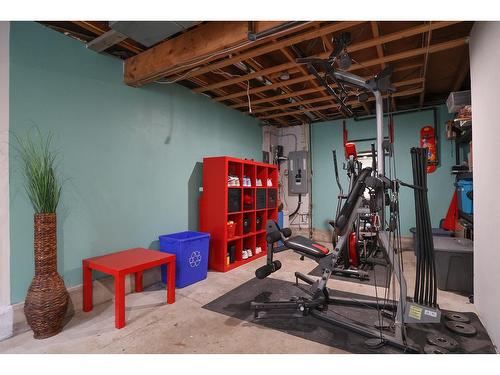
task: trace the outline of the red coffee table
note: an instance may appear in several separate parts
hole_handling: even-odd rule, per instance
[[[125,276],[134,272],[135,280],[135,292],[140,292],[143,290],[142,285],[142,272],[147,269],[162,265],[167,265],[167,304],[173,304],[175,301],[175,255],[142,248],[136,248],[82,260],[83,266],[83,311],[88,312],[93,309],[92,294],[93,294],[92,281],[92,270],[99,271],[114,276],[115,292],[115,328],[123,328],[125,325]]]

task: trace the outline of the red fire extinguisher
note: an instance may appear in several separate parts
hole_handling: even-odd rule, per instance
[[[420,147],[427,148],[427,156],[428,162],[427,169],[427,173],[433,173],[437,168],[438,161],[437,158],[437,150],[435,132],[433,126],[424,126],[420,132]]]

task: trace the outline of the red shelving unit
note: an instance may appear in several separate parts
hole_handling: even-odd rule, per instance
[[[265,224],[268,218],[277,220],[278,216],[277,202],[278,196],[278,171],[275,165],[234,158],[225,156],[219,157],[209,157],[203,159],[203,191],[200,201],[200,230],[210,234],[209,268],[216,271],[225,272],[265,255],[267,250],[266,241]],[[234,236],[229,239],[227,228],[228,221],[232,221],[236,224]],[[240,186],[228,186],[229,176],[238,177]],[[249,247],[253,254],[251,258],[243,259],[243,251]],[[231,248],[234,249],[234,262],[228,262],[228,254]],[[250,181],[250,186],[243,186],[244,177],[248,177]],[[255,249],[258,245],[263,249],[261,253],[255,255]],[[255,185],[258,179],[262,181],[262,186]],[[272,186],[268,186],[268,180]],[[256,223],[258,218],[260,224]]]

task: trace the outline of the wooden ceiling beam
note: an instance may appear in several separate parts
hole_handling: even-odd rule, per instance
[[[206,83],[199,77],[192,77],[188,80],[198,85],[205,85]],[[276,119],[274,120],[278,122],[282,125],[288,125],[286,121],[280,118]],[[241,104],[248,106],[248,102],[246,102],[243,100],[239,99],[235,99],[234,101]],[[221,95],[225,95],[226,93],[222,90],[217,90],[217,94]],[[301,119],[302,118],[298,115],[294,115],[295,118]]]
[[[379,26],[377,21],[371,21],[371,26],[372,34],[374,38],[378,38],[380,37],[380,33]],[[385,57],[384,56],[383,43],[376,45],[377,54],[379,58]],[[396,100],[393,96],[391,99],[392,111],[397,110]],[[382,70],[386,67],[386,63],[384,61],[381,65]]]
[[[250,60],[246,62],[254,69],[259,69],[259,67],[255,61],[251,59]],[[296,116],[294,114],[293,118],[294,117],[300,121],[303,121],[302,117]],[[261,98],[265,98],[265,95],[261,93],[258,93],[257,96],[259,96]],[[275,101],[271,101],[269,102],[274,105],[278,105],[280,104]],[[248,104],[250,105],[252,104],[251,99]],[[254,113],[252,109],[252,114]],[[249,114],[249,111],[248,112]]]
[[[252,103],[256,105],[260,104],[267,103],[271,100],[276,101],[274,100],[279,100],[288,99],[295,96],[300,96],[313,93],[317,93],[319,92],[318,88],[314,87],[315,88],[311,88],[297,91],[289,93],[286,92],[279,95],[274,96],[266,97],[263,99],[256,100],[252,102]],[[229,106],[232,108],[241,108],[242,106],[238,104],[234,104]],[[324,91],[326,89],[320,88]]]
[[[280,50],[290,62],[294,62],[295,58],[287,49],[287,47],[285,47],[281,49]],[[299,65],[299,69],[302,73],[304,76],[308,76],[309,72],[301,65]],[[314,78],[309,81],[315,88],[319,89],[319,85]],[[313,109],[313,112],[323,119],[326,119],[326,116],[319,111],[314,111]],[[299,96],[296,97],[301,101],[304,100]],[[323,90],[317,90],[320,94]],[[308,108],[311,106],[307,106]]]
[[[407,38],[409,37],[427,32],[429,29],[429,24],[412,27],[407,29],[384,35],[380,37],[367,40],[363,42],[357,43],[347,47],[347,52],[353,52],[375,46]],[[447,27],[459,23],[463,21],[438,21],[432,23],[431,30],[434,30]]]
[[[325,92],[327,90],[322,85],[318,88],[311,88],[298,91],[291,93],[286,93],[257,100],[251,102],[255,105],[266,103],[272,100],[273,101],[278,100],[287,99],[296,95],[302,96],[303,95],[315,93]],[[394,72],[398,72],[407,70],[421,67],[422,66],[421,62],[407,65],[394,68]],[[241,104],[234,104],[229,106],[236,109],[245,106]]]
[[[292,111],[274,114],[258,117],[261,120],[270,119],[274,119],[280,117],[286,116],[297,113],[302,113],[304,110],[295,110]],[[392,96],[400,97],[403,96],[409,96],[413,95],[420,94],[422,90],[422,88],[415,89],[399,92],[392,94]],[[326,105],[315,107],[316,110],[337,108],[340,106],[337,104],[330,104]],[[357,108],[362,105],[356,100],[352,100],[345,103],[352,106]],[[372,97],[367,100],[368,102],[374,101],[374,97]],[[388,97],[385,94],[384,97]]]
[[[378,65],[383,62],[386,63],[394,61],[401,60],[425,54],[427,51],[427,47],[422,47],[386,56],[382,58],[377,58],[367,61],[365,61],[361,64],[354,64],[347,70],[351,71],[365,68],[369,66]],[[445,42],[434,44],[429,47],[429,53],[433,53],[466,45],[469,40],[468,36],[456,39]],[[245,95],[247,94],[243,92],[239,92],[223,97],[219,97],[213,98],[217,101],[221,101]],[[259,87],[260,92],[274,89],[283,82],[281,82],[275,85],[268,85],[264,87]],[[311,78],[306,76],[305,76],[297,78],[295,83],[302,82]],[[289,84],[294,80],[289,80]]]
[[[302,33],[295,36],[280,40],[274,43],[270,43],[265,45],[240,54],[240,55],[228,58],[199,68],[188,73],[186,77],[203,74],[219,68],[231,65],[243,60],[263,55],[270,52],[275,51],[281,48],[300,43],[300,42],[316,38],[326,34],[333,33],[364,23],[366,21],[347,21],[343,22],[338,22],[330,25],[324,26],[320,29]],[[307,26],[313,26],[317,22],[310,22]],[[165,76],[172,73],[167,72]]]
[[[176,37],[166,40],[147,50],[137,55],[125,60],[124,69],[124,80],[126,84],[133,86],[140,86],[166,76],[168,72],[188,64],[193,64],[190,68],[215,59],[226,56],[233,50],[239,50],[259,45],[271,38],[267,37],[254,41],[248,41],[248,21],[215,21],[203,24]],[[255,32],[261,32],[283,24],[283,21],[254,21]]]
[[[270,90],[274,90],[281,87],[303,82],[309,80],[315,76],[311,74],[311,75],[299,77],[285,81],[278,82],[274,84],[261,86],[254,88],[249,90],[248,94],[254,94]],[[248,95],[246,92],[237,92],[232,94],[220,97],[216,97],[213,99],[219,102]]]
[[[415,27],[385,35],[382,37],[372,39],[349,46],[347,51],[353,52],[371,47],[390,42],[409,37],[420,34],[428,30],[428,25],[421,25]],[[315,37],[319,37],[336,31],[340,31],[343,28],[352,27],[363,22],[359,22],[352,25],[345,25],[341,28],[337,27],[338,30],[333,30],[335,25],[328,27],[324,27],[316,31],[311,32],[307,37],[310,39]],[[443,21],[433,23],[431,27],[433,30],[436,29],[447,27],[460,22],[461,21]],[[254,56],[270,52],[276,45],[272,46],[266,46],[260,49],[260,51],[251,51],[247,54],[259,53]],[[287,40],[287,45],[296,44],[306,39],[297,38]],[[282,64],[277,66],[275,71],[286,70],[291,66],[288,64]],[[330,52],[326,51],[320,54],[311,56],[312,57],[324,58],[328,57]],[[201,74],[210,71],[210,65],[195,72],[195,74]],[[231,63],[231,64],[240,60],[235,57]],[[280,42],[278,47],[279,49],[284,42]],[[228,62],[226,60],[220,63]],[[290,44],[288,44],[289,42],[294,42]],[[246,54],[242,54],[243,57]],[[215,65],[213,68],[217,68]]]
[[[276,110],[281,110],[292,107],[302,106],[315,103],[327,101],[331,100],[331,97],[321,97],[301,101],[299,102],[289,103],[281,105],[269,107],[254,109],[251,114],[254,114],[268,112]],[[393,83],[394,87],[402,87],[411,85],[420,84],[423,82],[423,78],[420,77],[416,78],[403,81]],[[313,111],[316,108],[312,107]],[[335,105],[339,105],[336,102]]]
[[[352,52],[397,40],[420,34],[430,29],[428,24],[423,26],[419,26],[389,34],[363,42],[355,44],[349,47],[348,51]],[[260,76],[259,73],[265,75],[286,70],[298,65],[294,61],[267,68],[259,72],[254,72],[241,77],[237,77],[232,79],[226,80],[196,89],[196,92],[205,92],[214,89],[237,83],[238,82],[253,79]],[[429,26],[435,29],[450,26],[450,25],[459,22],[457,21],[446,21],[441,22],[436,22]],[[386,57],[379,57],[376,63],[370,65],[386,64]],[[313,56],[313,57],[324,58],[330,56],[328,51]],[[349,71],[362,68],[359,64],[354,64],[349,70]],[[364,61],[363,66],[367,65]]]

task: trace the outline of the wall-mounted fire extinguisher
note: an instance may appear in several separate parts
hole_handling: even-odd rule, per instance
[[[420,148],[427,148],[427,156],[428,162],[427,169],[427,173],[433,173],[437,168],[438,162],[437,153],[437,149],[435,131],[432,126],[427,125],[423,127],[420,131]]]

